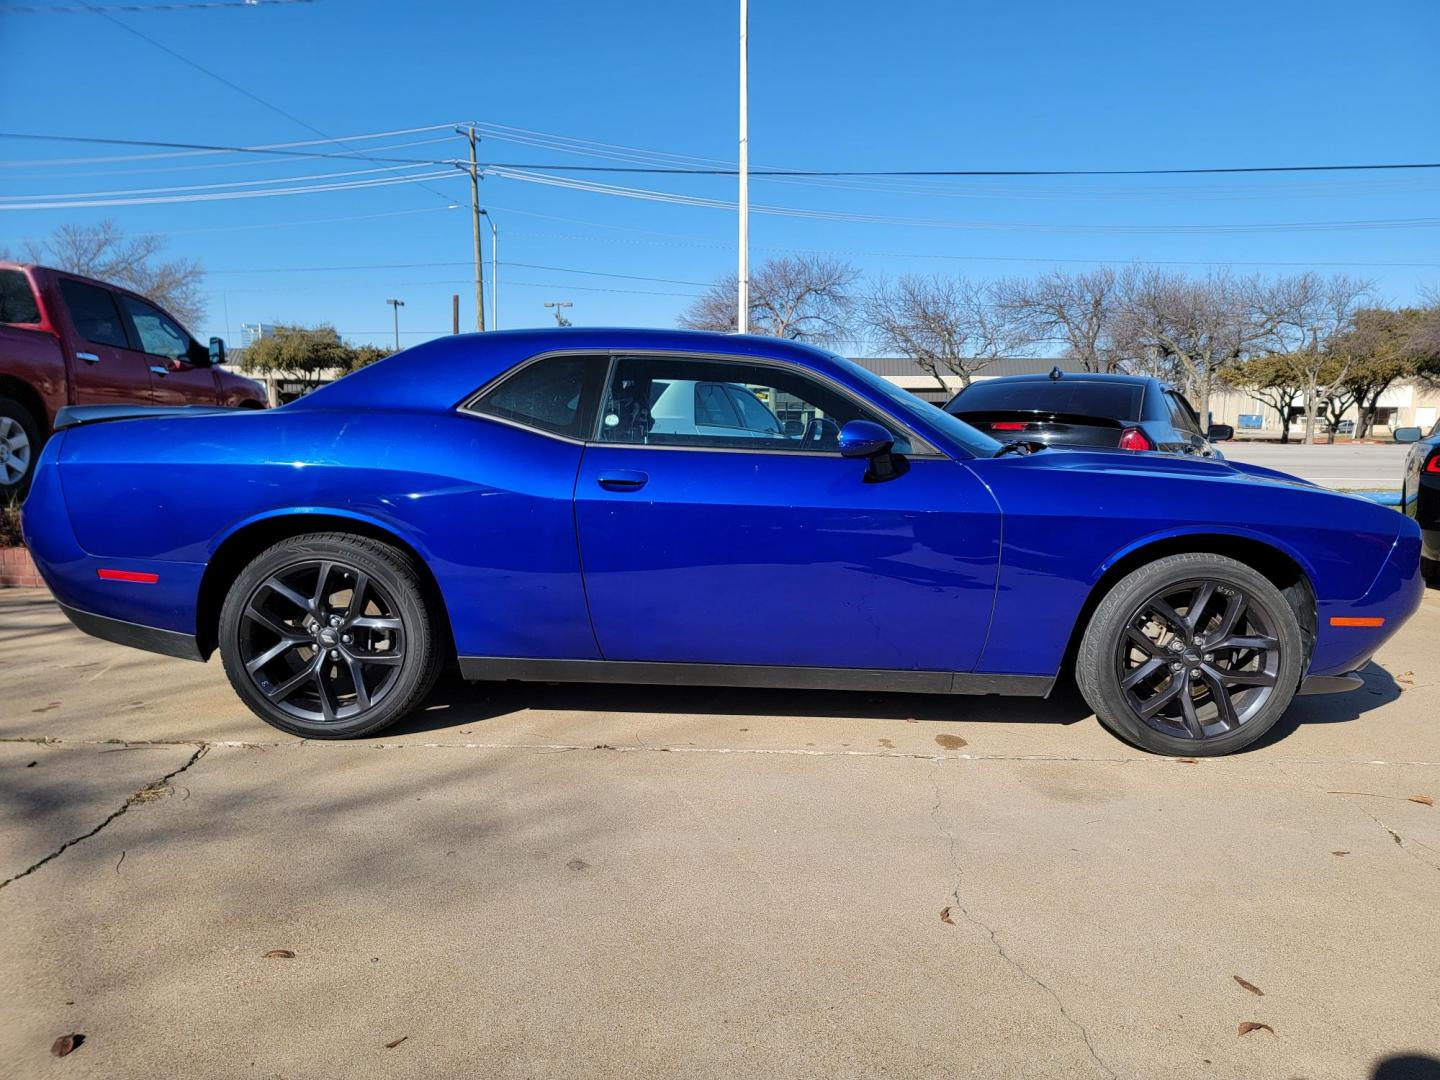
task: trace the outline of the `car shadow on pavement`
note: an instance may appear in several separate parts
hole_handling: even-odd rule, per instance
[[[1242,753],[1264,748],[1286,739],[1302,726],[1355,721],[1367,713],[1397,700],[1406,689],[1387,669],[1372,661],[1360,673],[1364,683],[1363,687],[1344,693],[1297,696],[1285,713],[1265,735]],[[1411,673],[1401,674],[1400,679],[1409,679]]]
[[[1427,1054],[1398,1054],[1386,1058],[1377,1063],[1371,1074],[1371,1080],[1440,1080],[1440,1060]]]
[[[451,672],[445,676],[422,708],[392,729],[394,734],[411,734],[482,722],[523,710],[571,712],[873,719],[922,722],[996,722],[1070,725],[1091,717],[1090,710],[1068,679],[1062,682],[1048,699],[984,696],[618,684],[494,682],[469,684]]]

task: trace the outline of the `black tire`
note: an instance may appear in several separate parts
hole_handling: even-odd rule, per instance
[[[0,505],[22,500],[28,492],[34,472],[34,467],[44,442],[42,426],[24,405],[10,397],[0,396]]]
[[[443,664],[443,635],[428,607],[420,571],[409,554],[369,538],[341,532],[298,536],[267,549],[242,570],[229,589],[220,615],[219,646],[226,673],[238,695],[257,716],[281,730],[310,739],[355,738],[375,733],[415,710],[431,690]]]
[[[1235,752],[1259,740],[1285,712],[1298,688],[1307,661],[1305,640],[1295,613],[1275,585],[1253,569],[1233,559],[1215,554],[1191,553],[1165,557],[1136,570],[1115,584],[1097,607],[1084,634],[1077,659],[1076,678],[1083,696],[1104,726],[1131,744],[1155,753],[1174,756],[1216,756]]]

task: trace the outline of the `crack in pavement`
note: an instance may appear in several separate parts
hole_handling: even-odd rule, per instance
[[[127,798],[124,803],[88,832],[66,841],[58,848],[23,871],[1,882],[0,889],[4,889],[12,883],[30,875],[72,847],[96,835],[125,813],[138,801],[145,801],[137,798],[141,792],[156,790],[197,763],[208,752],[209,744],[202,743],[184,764],[145,786]]]
[[[972,925],[987,934],[999,957],[1025,978],[1040,988],[1053,1000],[1061,1015],[1081,1036],[1093,1061],[1112,1080],[1116,1080],[1117,1075],[1099,1055],[1085,1026],[1070,1013],[1058,993],[1050,986],[1030,971],[1006,950],[995,930],[971,911],[960,895],[962,872],[956,850],[958,841],[955,835],[944,823],[940,815],[942,796],[938,773],[934,783],[935,802],[931,810],[931,817],[938,831],[947,843],[950,863],[956,875],[956,883],[949,896],[953,900],[952,910],[957,910]]]
[[[1418,840],[1406,838],[1383,821],[1349,793],[1326,791],[1325,794],[1340,796],[1344,803],[1359,810],[1385,831],[1402,851],[1431,869],[1440,870],[1440,865],[1431,861],[1411,848],[1411,844],[1439,854],[1435,848]],[[1318,793],[1322,790],[1314,787],[1295,777],[1282,766],[1277,766],[1278,770],[1300,788],[1309,790],[1313,793]]]

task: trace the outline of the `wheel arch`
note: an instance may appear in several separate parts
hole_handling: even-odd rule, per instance
[[[446,601],[427,559],[417,546],[388,525],[354,513],[327,509],[293,509],[274,512],[242,522],[221,538],[210,556],[198,590],[196,610],[196,637],[202,655],[207,659],[218,645],[219,616],[228,589],[243,568],[264,550],[289,538],[316,532],[347,532],[388,544],[403,551],[413,559],[419,571],[426,594],[427,607],[437,615],[437,630],[448,648],[454,642]]]
[[[1273,539],[1247,533],[1192,530],[1143,538],[1115,553],[1096,569],[1096,577],[1080,610],[1065,651],[1060,674],[1072,677],[1081,639],[1096,609],[1116,583],[1141,566],[1170,555],[1203,553],[1227,556],[1254,568],[1275,585],[1295,613],[1306,643],[1305,670],[1314,647],[1318,625],[1317,603],[1310,569],[1299,555]]]
[[[9,397],[21,404],[30,414],[40,430],[40,439],[43,444],[50,432],[51,420],[45,401],[40,391],[23,379],[10,375],[0,375],[0,396]]]

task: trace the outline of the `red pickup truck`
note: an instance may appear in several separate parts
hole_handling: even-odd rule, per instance
[[[0,504],[26,494],[33,462],[52,430],[56,411],[65,405],[94,404],[213,405],[264,408],[268,402],[262,385],[221,368],[226,352],[222,339],[211,338],[207,349],[155,303],[119,287],[69,273],[39,266],[0,262]]]

